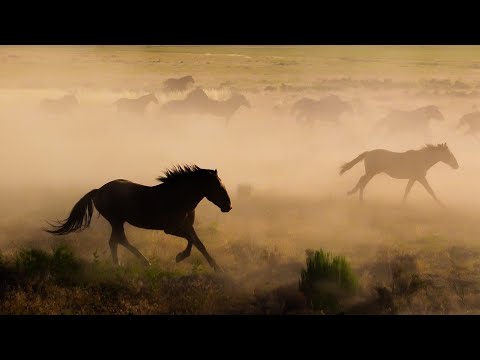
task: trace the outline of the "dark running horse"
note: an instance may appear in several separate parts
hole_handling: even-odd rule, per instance
[[[353,113],[353,107],[347,102],[341,100],[337,95],[330,95],[319,100],[315,100],[308,98],[303,98],[299,100],[292,105],[291,112],[292,115],[296,114],[296,119],[297,123],[301,123],[312,126],[315,120],[330,121],[338,124],[340,116],[344,112],[348,112]]]
[[[195,82],[192,76],[188,75],[178,79],[174,78],[167,79],[164,83],[164,90],[168,92],[173,91],[184,91],[188,88],[189,84],[194,84]]]
[[[423,148],[419,150],[410,150],[402,153],[394,152],[382,149],[378,149],[364,152],[352,161],[341,166],[340,175],[351,168],[360,161],[365,160],[365,174],[359,180],[357,184],[347,195],[353,194],[359,190],[360,192],[360,201],[363,201],[363,193],[364,189],[370,180],[376,175],[380,173],[385,173],[393,178],[409,180],[404,194],[403,203],[416,180],[422,184],[432,197],[442,206],[426,179],[426,173],[432,166],[441,161],[449,165],[454,169],[458,169],[459,166],[456,159],[448,147],[446,143],[437,145],[427,145]]]
[[[151,263],[127,240],[124,230],[124,222],[140,228],[165,231],[165,233],[184,238],[188,241],[187,248],[176,256],[177,263],[189,256],[193,245],[199,250],[216,271],[222,270],[209,254],[194,230],[195,209],[199,202],[205,197],[220,208],[222,212],[228,212],[232,209],[230,197],[217,174],[217,170],[200,169],[197,165],[176,167],[166,171],[164,175],[157,179],[163,183],[153,186],[145,186],[125,180],[115,180],[89,192],[76,203],[67,219],[59,222],[53,229],[46,231],[56,235],[63,235],[83,230],[89,226],[93,213],[93,204],[98,211],[111,225],[112,231],[109,243],[113,262],[118,265],[117,248],[118,244],[122,245],[147,265]]]
[[[430,131],[429,125],[430,123],[430,119],[434,119],[438,121],[443,121],[444,117],[436,105],[431,105],[430,106],[426,106],[410,111],[406,111],[394,110],[390,111],[388,115],[383,118],[375,125],[374,130],[378,130],[384,127],[387,129],[388,135],[397,135],[400,133],[419,133],[425,135],[429,135]]]
[[[57,99],[45,99],[41,101],[39,106],[41,110],[51,114],[64,114],[70,112],[74,108],[80,104],[74,94],[69,94]]]
[[[179,114],[197,114],[204,115],[206,114],[225,118],[227,125],[231,118],[240,107],[243,106],[250,108],[251,106],[245,96],[240,94],[233,94],[229,99],[222,101],[215,100],[208,97],[204,90],[198,88],[189,93],[184,100],[173,100],[166,103],[162,106],[162,111],[165,113],[178,115]]]
[[[468,128],[464,134],[465,135],[470,135],[475,136],[479,131],[480,133],[480,112],[478,111],[474,111],[476,112],[469,113],[461,117],[459,122],[457,126],[457,129],[459,129],[466,125],[468,126]]]
[[[150,102],[158,104],[158,100],[152,92],[148,94],[135,99],[122,98],[114,102],[112,105],[114,105],[117,107],[117,111],[123,112],[134,113],[141,115],[145,113],[146,108]]]

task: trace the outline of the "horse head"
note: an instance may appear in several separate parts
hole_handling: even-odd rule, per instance
[[[195,82],[192,76],[190,75],[186,76],[182,79],[184,79],[186,84],[188,85],[190,83],[194,84]]]
[[[444,144],[438,144],[435,148],[435,149],[438,153],[440,157],[440,161],[441,161],[448,165],[452,168],[454,169],[458,169],[459,167],[458,163],[455,157],[451,151],[448,147],[446,143],[442,143]]]
[[[226,189],[218,175],[217,169],[213,170],[206,170],[205,185],[206,188],[205,197],[210,201],[220,208],[222,212],[228,212],[232,209],[231,202],[229,195]]]
[[[154,94],[155,93],[150,93],[150,95],[149,93],[147,97],[148,99],[148,100],[156,104],[159,104],[158,100]]]
[[[439,121],[443,121],[444,120],[444,116],[443,115],[440,111],[437,106],[433,105],[431,105],[423,108],[422,107],[423,111],[428,118],[434,119]]]
[[[79,105],[79,104],[78,100],[75,94],[76,92],[71,94],[65,95],[62,99],[62,100],[65,104],[72,105]]]
[[[248,108],[251,108],[251,104],[248,101],[244,95],[236,93],[231,97],[231,101],[233,101],[239,107],[243,105],[244,106]]]

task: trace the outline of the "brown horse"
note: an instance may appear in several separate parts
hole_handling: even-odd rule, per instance
[[[203,89],[197,88],[189,93],[183,100],[172,100],[165,103],[161,108],[164,114],[178,115],[183,114],[183,115],[188,114],[211,115],[224,118],[227,124],[239,108],[243,106],[250,108],[252,107],[244,95],[234,93],[228,100],[220,101],[209,98]]]
[[[164,91],[170,92],[171,91],[183,91],[187,89],[190,84],[194,84],[195,82],[192,76],[188,75],[181,78],[175,79],[177,78],[170,78],[164,81]]]
[[[330,95],[319,100],[315,100],[308,98],[303,98],[299,100],[292,105],[291,112],[292,115],[296,114],[296,120],[298,124],[314,126],[313,125],[316,120],[328,122],[338,123],[340,119],[341,114],[345,112],[353,113],[353,107],[347,102],[342,100],[336,95]]]
[[[176,256],[177,263],[189,256],[193,245],[199,250],[216,271],[222,270],[209,254],[194,230],[195,209],[199,202],[205,197],[220,208],[222,212],[229,212],[232,208],[230,198],[225,188],[217,174],[217,170],[202,169],[195,165],[178,166],[166,171],[164,175],[158,178],[162,183],[155,186],[146,186],[134,183],[127,180],[115,180],[89,192],[76,203],[68,218],[53,225],[53,229],[44,229],[48,232],[57,235],[63,235],[86,229],[89,225],[93,214],[93,204],[98,211],[111,225],[112,231],[109,243],[113,262],[118,265],[117,248],[118,244],[122,245],[146,264],[150,264],[137,248],[130,244],[125,235],[124,226],[125,222],[140,228],[165,231],[165,233],[184,238],[188,241],[187,248]]]
[[[117,107],[117,111],[123,112],[134,113],[141,115],[145,113],[146,108],[150,102],[158,104],[158,100],[152,92],[148,94],[135,99],[122,98],[114,102],[112,105],[114,105]]]
[[[365,152],[361,154],[353,160],[341,166],[340,175],[351,168],[360,161],[365,160],[364,164],[366,173],[360,178],[357,184],[347,195],[355,194],[360,189],[360,201],[363,201],[363,193],[366,186],[371,179],[376,175],[380,173],[385,173],[393,178],[409,180],[404,194],[403,203],[416,180],[422,184],[432,197],[442,206],[426,179],[426,173],[432,166],[441,161],[449,165],[454,169],[458,169],[459,165],[456,159],[448,147],[446,143],[435,145],[427,145],[423,148],[419,150],[410,150],[402,153],[394,152],[382,149],[377,149]]]
[[[444,117],[436,105],[429,105],[410,111],[392,110],[374,126],[374,130],[378,130],[385,127],[388,135],[396,135],[408,133],[415,133],[425,135],[429,135],[430,131],[430,118],[439,121],[443,121]]]
[[[66,114],[70,112],[74,108],[79,106],[78,98],[74,94],[69,94],[57,99],[45,99],[41,101],[39,106],[41,110],[47,113],[54,114]]]
[[[466,125],[469,128],[465,131],[464,135],[471,135],[475,136],[479,131],[480,133],[480,113],[479,111],[475,111],[462,116],[459,121],[458,126],[457,124],[457,129],[459,129]]]

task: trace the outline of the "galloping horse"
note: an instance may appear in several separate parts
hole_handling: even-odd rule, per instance
[[[337,95],[330,95],[319,100],[315,100],[308,98],[303,98],[294,103],[291,110],[291,114],[296,114],[296,120],[298,124],[304,119],[303,125],[309,124],[313,125],[314,121],[318,119],[324,121],[330,121],[336,123],[338,123],[340,115],[344,112],[348,112],[353,113],[353,107],[347,102],[341,100]]]
[[[341,166],[340,175],[351,168],[360,161],[365,160],[365,174],[359,180],[357,184],[352,190],[348,191],[347,195],[355,194],[360,189],[360,201],[363,202],[363,191],[370,180],[376,175],[380,173],[385,173],[395,179],[409,179],[404,195],[403,200],[404,203],[414,183],[417,181],[422,184],[432,197],[442,206],[426,179],[426,174],[429,169],[438,162],[441,161],[449,165],[454,169],[458,169],[459,166],[456,159],[448,147],[446,143],[435,145],[427,145],[423,148],[419,150],[410,150],[402,153],[394,152],[382,149],[377,149],[365,152],[361,154],[353,160]]]
[[[192,76],[188,75],[178,79],[174,78],[167,79],[164,83],[164,90],[168,92],[169,91],[182,91],[186,90],[190,83],[194,85],[195,82]]]
[[[424,135],[428,135],[430,130],[429,125],[430,119],[434,119],[438,121],[443,121],[444,117],[436,105],[432,105],[419,108],[415,110],[409,111],[394,110],[390,111],[388,115],[383,118],[375,125],[374,129],[377,130],[385,126],[389,135],[397,135],[400,133],[420,133]]]
[[[69,112],[74,107],[79,105],[79,102],[74,94],[69,94],[57,99],[45,99],[41,101],[39,106],[41,110],[53,114],[64,114]]]
[[[457,126],[457,130],[465,125],[468,125],[468,129],[465,133],[465,135],[474,135],[480,131],[480,112],[478,111],[474,111],[476,112],[469,113],[461,117],[459,122]]]
[[[162,183],[155,186],[145,186],[121,179],[112,181],[87,193],[75,204],[68,218],[55,225],[51,225],[54,229],[44,229],[48,232],[57,235],[63,235],[86,229],[89,225],[93,214],[93,204],[98,211],[111,225],[112,231],[109,243],[113,262],[118,265],[117,246],[122,245],[140,259],[146,266],[150,264],[137,248],[130,244],[125,235],[124,226],[125,222],[140,228],[165,231],[165,233],[184,238],[188,241],[187,248],[176,256],[177,263],[189,256],[193,244],[201,252],[216,272],[222,270],[208,252],[194,230],[195,209],[199,202],[205,197],[220,208],[222,212],[229,212],[232,208],[230,198],[218,175],[216,170],[202,169],[195,165],[187,165],[174,167],[157,179]]]
[[[133,113],[143,115],[148,104],[151,102],[158,104],[158,100],[152,92],[148,94],[135,99],[122,98],[114,102],[112,105],[116,105],[117,111]]]
[[[239,108],[240,106],[244,106],[250,108],[251,106],[247,99],[242,94],[233,94],[228,100],[220,101],[209,98],[203,89],[197,88],[188,94],[184,100],[172,100],[166,103],[162,106],[162,110],[164,113],[175,114],[187,114],[191,113],[196,114],[207,114],[225,118],[227,125],[231,118]]]

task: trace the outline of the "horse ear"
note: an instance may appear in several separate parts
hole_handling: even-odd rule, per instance
[[[217,171],[217,169],[214,170],[215,174],[219,173]]]

